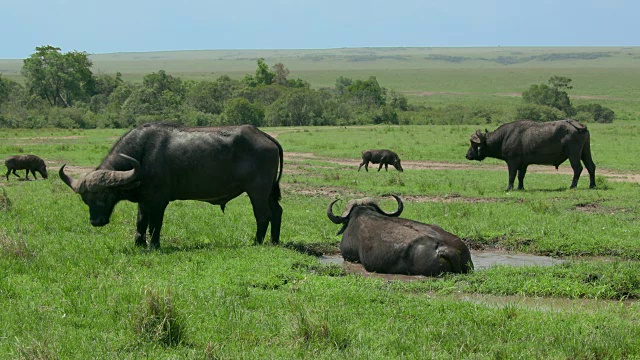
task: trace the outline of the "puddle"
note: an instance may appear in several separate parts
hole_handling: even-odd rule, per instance
[[[477,250],[471,250],[472,261],[473,261],[475,270],[487,269],[491,266],[496,265],[523,266],[550,266],[562,263],[563,260],[551,258],[552,257],[534,255],[523,253],[516,253],[494,250],[485,250],[481,251]]]
[[[517,253],[495,250],[471,250],[472,260],[476,271],[486,269],[492,266],[498,265],[519,266],[550,266],[559,264],[564,261],[545,256],[540,256],[522,253]],[[365,270],[362,264],[347,262],[339,255],[324,255],[319,257],[319,261],[324,264],[333,265],[342,265],[348,273],[354,273],[366,276],[372,276],[381,277],[390,280],[403,280],[407,281],[423,279],[428,277],[422,276],[414,276],[391,274],[383,274],[371,273]]]

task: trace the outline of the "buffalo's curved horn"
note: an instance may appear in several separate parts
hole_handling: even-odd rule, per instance
[[[338,201],[340,200],[338,199],[333,200],[328,207],[327,211],[327,215],[330,220],[335,224],[340,224],[344,223],[347,219],[346,217],[338,216],[335,215],[332,210],[333,205]]]
[[[99,191],[106,188],[122,186],[129,184],[136,180],[139,172],[140,164],[137,160],[127,155],[120,153],[118,155],[128,160],[134,167],[130,170],[123,171],[109,170],[96,170],[88,174],[84,179],[84,184],[89,191]]]
[[[59,176],[63,182],[71,188],[74,192],[78,192],[78,185],[79,181],[72,178],[64,172],[64,169],[66,165],[67,164],[63,164],[59,171]]]
[[[375,203],[372,204],[376,209],[378,212],[384,215],[391,217],[397,217],[402,213],[403,209],[403,203],[400,197],[394,194],[385,194],[388,195],[393,196],[396,200],[398,204],[398,207],[396,211],[391,213],[388,213],[383,210]]]

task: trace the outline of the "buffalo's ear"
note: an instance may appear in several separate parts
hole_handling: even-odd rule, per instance
[[[482,142],[480,138],[477,133],[471,136],[471,142],[475,144],[481,144]]]

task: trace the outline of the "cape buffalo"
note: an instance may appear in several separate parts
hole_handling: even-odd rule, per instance
[[[469,249],[460,238],[438,227],[398,217],[403,210],[403,202],[397,195],[392,195],[398,203],[398,209],[392,213],[384,212],[372,198],[350,200],[341,216],[334,215],[332,208],[337,200],[331,201],[326,214],[333,223],[343,225],[338,234],[343,234],[340,248],[343,258],[348,261],[360,262],[368,272],[432,276],[447,272],[466,273],[473,269],[473,265]]]
[[[596,167],[592,159],[590,148],[590,134],[586,126],[574,120],[569,119],[544,123],[522,120],[504,124],[494,131],[483,133],[479,130],[470,137],[471,145],[466,155],[466,159],[481,161],[487,157],[502,159],[507,163],[509,175],[508,191],[512,189],[516,175],[518,175],[518,190],[522,190],[524,186],[523,181],[528,165],[533,164],[552,165],[556,168],[568,158],[574,173],[571,188],[576,187],[583,168],[580,163],[581,159],[590,175],[590,188],[595,188],[595,171]]]
[[[33,155],[17,155],[9,157],[5,160],[5,164],[7,168],[6,179],[9,180],[10,173],[13,173],[15,176],[20,177],[16,172],[16,170],[26,170],[26,179],[29,180],[28,176],[30,171],[32,173],[35,179],[37,179],[36,170],[44,179],[48,179],[48,174],[46,168],[45,162],[37,156]]]
[[[403,172],[403,169],[401,165],[400,159],[396,153],[392,151],[388,150],[367,150],[362,152],[362,162],[359,166],[358,171],[360,171],[361,167],[364,165],[366,171],[368,171],[368,166],[369,162],[376,164],[380,164],[378,170],[379,172],[383,165],[385,166],[385,170],[388,171],[388,165],[390,164],[394,166],[398,171]]]
[[[89,207],[90,221],[93,226],[103,226],[109,223],[110,216],[116,203],[122,200],[138,203],[137,230],[134,242],[141,247],[146,245],[145,234],[148,228],[151,238],[148,248],[158,248],[164,212],[169,202],[176,200],[199,200],[224,207],[227,202],[245,192],[249,195],[257,225],[255,243],[262,243],[270,222],[272,243],[279,243],[282,209],[278,202],[281,196],[279,184],[283,168],[283,148],[274,138],[250,125],[221,127],[188,127],[167,123],[151,123],[134,128],[119,139],[97,169],[76,181],[64,173],[64,164],[60,169],[59,174],[62,180],[78,194]]]

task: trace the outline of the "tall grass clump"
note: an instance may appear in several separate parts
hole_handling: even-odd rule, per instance
[[[8,196],[4,187],[0,187],[1,191],[0,196],[0,211],[9,211],[11,208],[11,201]]]
[[[330,311],[322,311],[320,316],[302,305],[297,303],[293,303],[294,313],[296,322],[295,325],[295,335],[297,339],[303,343],[305,347],[323,347],[330,346],[338,350],[345,350],[351,344],[351,340],[345,330],[334,324],[331,325],[327,315]]]
[[[178,345],[183,341],[184,335],[184,330],[180,316],[178,315],[172,302],[171,291],[169,290],[167,295],[162,296],[150,289],[146,289],[143,298],[134,315],[134,329],[136,334],[141,338],[168,346],[174,346]]]
[[[24,360],[35,360],[33,359],[42,360],[56,360],[60,358],[57,353],[46,341],[42,342],[38,341],[34,339],[29,345],[25,345],[19,344],[17,348],[17,359]]]
[[[4,257],[4,256],[16,258],[20,258],[24,259],[32,257],[34,254],[28,247],[26,242],[22,236],[16,238],[7,234],[4,229],[0,229],[0,257]]]

